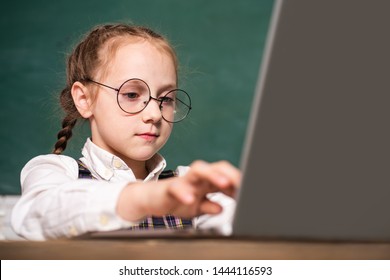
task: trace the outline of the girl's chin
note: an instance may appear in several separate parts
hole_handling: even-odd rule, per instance
[[[126,163],[127,161],[132,162],[142,162],[146,161],[150,159],[155,155],[157,154],[161,147],[161,145],[156,146],[154,145],[148,146],[142,145],[144,146],[135,145],[130,149],[121,151],[123,152],[116,155],[120,156]]]
[[[152,150],[154,151],[150,151],[141,153],[138,153],[135,155],[130,156],[132,157],[128,157],[132,159],[132,160],[139,161],[146,161],[152,158],[158,151]]]

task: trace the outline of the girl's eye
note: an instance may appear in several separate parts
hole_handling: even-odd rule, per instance
[[[131,100],[138,99],[140,96],[141,95],[135,92],[129,92],[127,93],[123,93],[124,96]]]
[[[165,97],[159,98],[160,102],[164,103],[165,104],[170,104],[174,102],[174,99],[168,96],[163,96]]]

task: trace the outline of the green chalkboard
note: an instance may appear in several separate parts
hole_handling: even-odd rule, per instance
[[[167,36],[176,48],[180,61],[180,87],[184,88],[191,94],[193,101],[193,110],[187,120],[176,125],[170,140],[162,152],[171,168],[180,165],[189,165],[195,158],[211,161],[226,159],[238,166],[256,81],[274,0],[245,0],[239,1],[217,0],[118,0],[112,1],[100,0],[14,1],[4,0],[0,13],[1,28],[0,33],[0,114],[1,118],[0,141],[1,156],[0,161],[1,178],[0,185],[0,194],[20,194],[19,174],[21,169],[28,160],[36,155],[50,153],[58,131],[62,114],[56,99],[65,82],[65,56],[82,35],[97,24],[123,21],[148,26]],[[76,130],[65,154],[78,157],[85,138],[88,134],[87,122]]]

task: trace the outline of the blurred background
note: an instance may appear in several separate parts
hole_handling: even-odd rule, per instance
[[[180,60],[179,86],[189,92],[193,101],[193,110],[185,121],[177,124],[167,145],[161,152],[167,160],[169,169],[180,165],[187,165],[197,158],[212,161],[227,159],[238,167],[255,86],[274,0],[247,0],[237,1],[215,0],[120,0],[110,1],[98,0],[16,1],[2,0],[0,40],[0,114],[1,118],[0,141],[0,168],[1,172],[0,195],[20,195],[19,175],[24,164],[35,155],[51,153],[63,115],[58,103],[58,96],[65,83],[65,58],[83,34],[97,24],[117,22],[124,22],[147,26],[166,36],[176,48]],[[88,132],[88,123],[78,126],[65,154],[78,158]],[[4,199],[0,204],[4,208],[6,204]]]

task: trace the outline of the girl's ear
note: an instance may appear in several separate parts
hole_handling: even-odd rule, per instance
[[[78,111],[83,118],[87,119],[92,116],[92,105],[91,94],[87,87],[85,87],[82,83],[77,81],[72,85],[71,92],[74,103]]]

